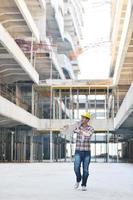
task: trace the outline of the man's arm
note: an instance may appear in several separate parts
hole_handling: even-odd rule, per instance
[[[82,131],[82,133],[84,136],[88,136],[91,137],[94,132],[94,129],[92,127],[88,130]]]
[[[80,133],[81,122],[78,122],[75,127],[74,131],[72,132],[76,133]]]

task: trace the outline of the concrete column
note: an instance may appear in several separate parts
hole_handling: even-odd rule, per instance
[[[64,137],[65,141],[65,148],[64,146],[65,150],[65,163],[66,161],[66,146],[67,142],[66,137],[66,133],[65,135],[65,139]]]
[[[66,114],[67,106],[67,97],[66,96],[64,97],[65,103],[65,111],[64,109],[65,115],[65,120],[67,117],[67,112]]]
[[[86,113],[88,110],[88,95],[86,95],[86,100],[85,107]]]
[[[44,152],[43,147],[43,136],[41,136],[41,150],[42,160],[43,162],[43,157],[44,153],[43,150]]]
[[[96,102],[96,88],[95,91],[95,119],[97,118],[96,114],[97,115]]]
[[[94,142],[95,148],[95,163],[96,161],[96,132],[95,135],[95,144]]]
[[[117,164],[119,162],[118,151],[118,133],[117,136]]]
[[[55,119],[55,111],[56,113],[55,106],[55,91],[53,91],[53,119]]]
[[[50,162],[54,161],[53,160],[53,134],[51,129],[50,131]]]
[[[53,140],[52,125],[52,114],[53,100],[53,96],[52,81],[52,62],[51,62],[50,77],[51,81],[50,94],[50,162],[54,161],[53,160]]]
[[[77,111],[77,119],[79,119],[79,90],[77,90],[77,109],[76,107]]]
[[[109,162],[109,126],[107,126],[107,162]],[[107,112],[108,116],[107,114],[107,121],[109,125],[109,89],[107,86]]]
[[[89,106],[88,104],[89,108],[89,113],[91,110],[91,95],[90,86],[89,88]]]
[[[33,162],[33,131],[32,134],[30,137],[30,162]]]
[[[61,88],[59,91],[59,119],[63,118],[61,117],[62,115],[62,101]]]
[[[20,99],[22,99],[21,90],[20,91],[20,87],[16,82],[16,105],[21,106],[21,102]]]
[[[117,94],[117,113],[118,111],[120,106],[119,103],[119,88],[117,86],[117,92],[116,90]]]
[[[114,95],[113,93],[112,105],[112,118],[114,119],[115,116],[114,115],[115,101],[114,103]]]
[[[74,97],[72,92],[72,119],[74,119]]]
[[[17,158],[17,151],[16,153],[17,149],[17,143],[16,138],[17,140],[16,135],[17,134],[15,130],[15,136],[14,149],[14,159],[16,162]]]
[[[32,34],[31,47],[30,52],[31,50],[30,55],[30,61],[32,66],[34,66],[34,65],[33,62],[34,64],[33,55],[33,48],[34,40],[33,42],[34,37],[33,39],[33,34]]]
[[[109,130],[107,130],[107,141],[106,139],[107,143],[106,149],[107,155],[107,162],[109,162]]]
[[[72,134],[70,133],[69,132],[70,136],[70,159],[72,162]]]
[[[57,97],[56,102],[56,119],[59,119],[59,102],[58,104],[59,100],[59,97]]]
[[[23,143],[24,141],[23,152],[24,150],[23,155],[23,161],[26,161],[26,135],[22,136],[25,138],[23,138],[24,140]]]
[[[70,88],[70,102],[69,111],[70,115],[69,118],[72,119],[72,88]]]
[[[105,112],[105,119],[107,119],[107,94],[105,94],[104,106]]]
[[[34,86],[32,84],[32,100],[31,98],[32,102],[31,101],[32,105],[32,113],[34,116],[35,112],[35,105],[34,107],[35,103],[35,95]]]
[[[11,131],[11,161],[13,161],[13,157],[14,157],[13,153],[14,147],[14,131]]]

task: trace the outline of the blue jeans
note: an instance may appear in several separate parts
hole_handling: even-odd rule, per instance
[[[76,176],[76,181],[79,182],[80,182],[82,178],[82,182],[81,184],[82,186],[86,186],[87,181],[89,174],[89,166],[91,158],[91,152],[89,151],[80,151],[76,150],[75,153],[74,168],[74,169]],[[81,176],[81,162],[82,164],[83,173]]]

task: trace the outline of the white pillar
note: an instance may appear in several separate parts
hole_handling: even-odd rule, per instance
[[[50,132],[50,162],[53,162],[53,134],[51,129]]]
[[[32,103],[31,101],[32,105],[32,113],[34,116],[35,112],[35,106],[34,108],[35,102],[35,97],[34,86],[32,84]]]
[[[13,146],[14,142],[14,131],[11,131],[11,161],[13,161],[13,157],[14,155],[13,156],[14,144]]]
[[[33,162],[33,131],[31,136],[30,134],[30,162]]]
[[[24,135],[24,148],[23,157],[23,161],[26,161],[26,135]]]

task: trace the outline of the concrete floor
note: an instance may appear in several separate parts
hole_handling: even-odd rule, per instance
[[[73,163],[37,163],[33,164],[0,164],[0,200],[54,200],[82,200],[80,199],[89,200],[129,200],[133,199],[133,164],[117,164],[91,163],[90,168],[90,176],[88,182],[87,191],[81,191],[81,188],[74,190],[73,188],[75,181],[75,176],[73,170]]]

